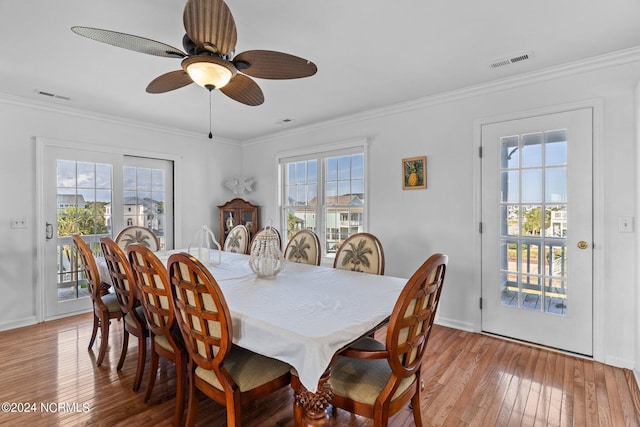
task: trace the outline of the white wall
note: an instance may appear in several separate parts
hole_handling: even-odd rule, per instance
[[[636,301],[636,263],[638,259],[634,234],[617,233],[617,224],[619,216],[636,216],[636,164],[634,128],[634,90],[640,77],[640,62],[620,63],[607,68],[593,67],[587,71],[557,76],[533,76],[527,84],[515,80],[501,88],[482,88],[351,117],[297,131],[247,142],[243,148],[227,142],[213,142],[202,136],[143,127],[84,115],[57,111],[44,105],[35,106],[0,96],[1,173],[3,185],[0,213],[0,329],[32,323],[35,316],[36,263],[35,218],[35,136],[143,150],[153,153],[173,153],[182,157],[182,202],[177,208],[182,218],[182,241],[178,240],[176,246],[188,244],[200,225],[206,223],[216,231],[217,206],[233,196],[222,185],[225,178],[237,174],[240,162],[245,175],[255,177],[257,182],[250,199],[262,207],[261,218],[278,218],[277,199],[277,175],[274,156],[279,152],[366,137],[369,141],[369,229],[380,237],[385,248],[387,274],[407,277],[432,253],[438,251],[450,255],[450,263],[439,314],[439,322],[465,329],[476,330],[480,328],[476,201],[477,193],[477,156],[474,144],[474,121],[478,119],[597,98],[603,101],[602,141],[604,149],[597,156],[595,175],[602,187],[601,200],[596,200],[602,214],[595,233],[604,237],[596,243],[602,263],[596,266],[598,284],[603,290],[601,299],[595,301],[597,326],[602,332],[596,343],[602,350],[601,360],[616,366],[638,367]],[[402,191],[400,159],[427,154],[428,190]],[[27,217],[28,229],[9,229],[10,218]]]
[[[256,192],[252,194],[252,201],[263,206],[262,217],[279,217],[277,206],[277,173],[274,157],[275,153],[365,137],[369,139],[369,230],[381,238],[386,256],[386,274],[407,277],[434,251],[449,254],[450,262],[439,313],[439,322],[464,329],[480,330],[478,259],[477,208],[477,151],[474,145],[474,121],[483,118],[562,105],[592,99],[604,101],[601,146],[594,173],[603,197],[595,202],[600,213],[595,232],[603,240],[595,242],[602,264],[595,267],[597,284],[603,291],[601,300],[595,301],[597,325],[596,357],[615,366],[633,367],[637,334],[636,322],[635,265],[637,259],[634,234],[617,233],[618,216],[635,216],[634,89],[640,77],[640,63],[632,62],[628,64],[565,69],[555,75],[540,74],[468,91],[342,119],[328,123],[246,142],[243,152],[244,174],[257,177]],[[428,190],[403,191],[401,187],[401,158],[427,155]]]
[[[57,112],[46,104],[32,104],[13,98],[0,96],[0,174],[2,185],[2,202],[0,206],[0,323],[0,330],[35,322],[37,270],[36,257],[36,227],[44,226],[36,223],[36,154],[35,136],[98,146],[119,147],[124,152],[130,150],[141,151],[154,158],[154,153],[171,154],[178,158],[180,176],[175,178],[182,185],[174,190],[181,195],[182,204],[175,207],[176,215],[183,219],[176,227],[176,247],[186,247],[202,224],[206,224],[217,231],[217,207],[232,197],[223,184],[224,179],[236,173],[241,160],[241,149],[239,144],[209,140],[206,136],[170,131],[73,112]],[[27,218],[28,229],[10,229],[10,218]]]

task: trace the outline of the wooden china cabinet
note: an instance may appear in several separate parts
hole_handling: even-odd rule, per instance
[[[234,226],[241,224],[245,225],[249,232],[249,239],[251,239],[254,233],[259,229],[258,218],[258,206],[240,198],[235,198],[222,205],[218,206],[219,210],[220,245],[224,248],[224,243],[229,232]]]

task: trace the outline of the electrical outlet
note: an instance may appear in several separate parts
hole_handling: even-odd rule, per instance
[[[11,221],[11,228],[14,229],[18,229],[27,228],[26,218],[12,218]]]
[[[619,217],[618,223],[619,227],[619,232],[622,233],[632,233],[634,230],[634,218],[632,217]]]

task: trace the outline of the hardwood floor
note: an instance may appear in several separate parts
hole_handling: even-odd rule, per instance
[[[640,393],[631,372],[583,359],[482,335],[436,326],[430,340],[425,366],[425,388],[422,413],[427,426],[640,426]],[[145,372],[140,392],[131,391],[137,354],[136,342],[132,338],[123,371],[116,372],[122,337],[121,322],[112,322],[108,353],[101,368],[95,366],[96,351],[86,351],[91,329],[91,316],[87,314],[8,331],[0,332],[0,402],[13,402],[16,412],[0,412],[0,424],[38,426],[169,426],[171,421],[175,391],[174,371],[171,363],[162,362],[150,403],[142,403],[149,372]],[[249,426],[292,426],[292,392],[288,388],[243,408],[243,423]],[[200,401],[197,424],[201,426],[225,426],[225,408],[203,397]],[[371,421],[338,410],[333,422],[338,426],[372,426]],[[412,413],[408,408],[392,417],[390,426],[413,426]]]

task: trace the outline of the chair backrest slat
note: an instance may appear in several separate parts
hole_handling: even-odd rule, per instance
[[[443,285],[448,259],[446,255],[434,254],[413,274],[403,289],[391,314],[386,337],[386,345],[389,352],[389,364],[394,373],[400,377],[406,377],[415,373],[420,367],[435,317]]]
[[[74,243],[77,247],[80,259],[84,269],[88,284],[91,297],[94,302],[101,308],[105,308],[100,296],[101,282],[99,271],[95,258],[89,246],[85,241],[82,236],[76,234],[72,236]]]
[[[140,244],[133,244],[127,247],[127,253],[141,302],[151,331],[156,335],[171,336],[171,329],[175,323],[175,317],[172,300],[171,291],[166,268],[153,252],[148,248]]]
[[[133,313],[137,304],[137,299],[135,281],[130,265],[125,253],[115,241],[108,237],[102,237],[100,240],[101,246],[105,260],[115,292],[123,313]]]
[[[194,257],[185,253],[171,255],[168,262],[168,272],[171,284],[177,323],[180,328],[188,351],[192,360],[202,368],[211,370],[217,368],[231,349],[232,341],[232,320],[227,304],[220,288],[210,272]]]

